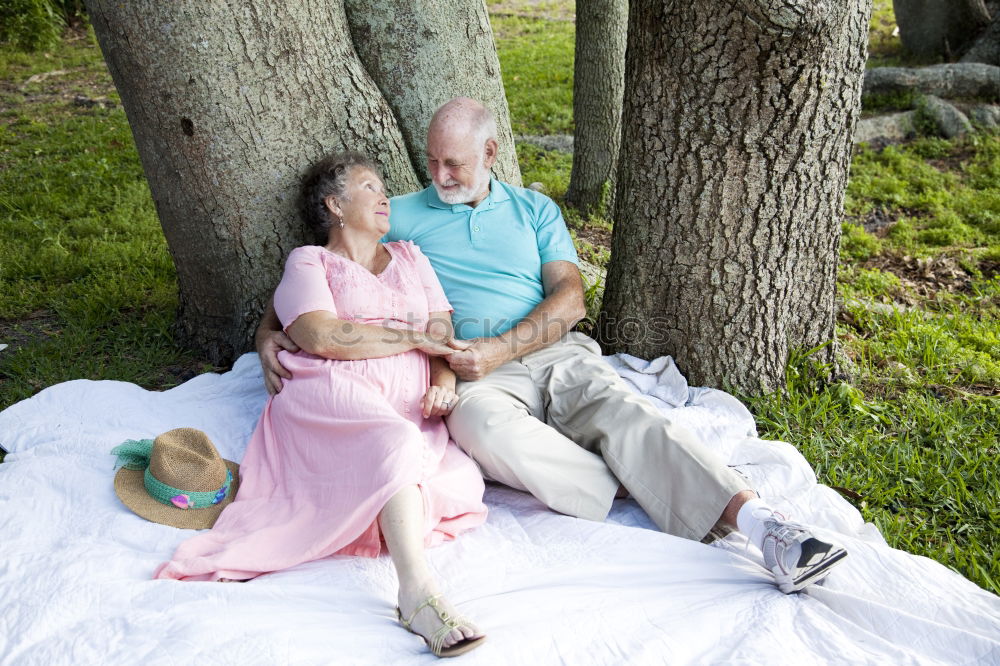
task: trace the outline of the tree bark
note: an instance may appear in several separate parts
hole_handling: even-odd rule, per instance
[[[893,8],[903,46],[912,53],[927,56],[943,56],[949,59],[964,52],[990,21],[990,14],[983,0],[893,0]]]
[[[493,111],[497,121],[500,152],[493,173],[500,179],[516,185],[522,184],[493,34],[485,4],[482,0],[423,0],[411,3],[394,0],[346,0],[347,16],[358,55],[393,110],[402,131],[412,162],[424,186],[430,184],[425,155],[427,127],[433,113],[440,105],[454,97],[464,96],[476,98]]]
[[[786,0],[746,0],[730,3],[696,0],[689,2],[634,2],[630,8],[622,150],[620,155],[612,255],[598,332],[606,351],[624,351],[644,357],[672,354],[693,385],[727,386],[749,391],[771,390],[782,384],[789,348],[826,346],[817,357],[832,360],[836,271],[843,197],[849,166],[852,134],[859,111],[871,0],[813,2]]]
[[[421,187],[396,116],[356,55],[341,0],[312,3],[153,1],[114,3],[107,0],[88,0],[87,7],[99,42],[125,108],[177,272],[179,291],[178,336],[180,341],[205,353],[215,364],[225,364],[249,348],[258,317],[278,281],[285,256],[292,248],[310,241],[295,208],[299,174],[316,158],[333,150],[354,149],[366,153],[381,165],[389,193],[405,193]],[[434,81],[440,71],[463,63],[441,63],[437,69],[414,72],[414,78]]]
[[[613,205],[613,188],[621,135],[621,114],[624,84],[624,66],[628,13],[628,0],[577,0],[573,100],[574,122],[574,146],[571,179],[566,196],[566,203],[583,211],[593,211],[601,205],[606,186],[610,183],[608,201],[604,202],[610,211]]]
[[[983,63],[995,66],[1000,66],[1000,2],[995,1],[987,4],[992,20],[986,28],[972,44],[961,58],[959,62],[968,63]]]

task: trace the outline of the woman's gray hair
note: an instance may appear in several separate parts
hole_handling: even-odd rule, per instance
[[[358,167],[369,169],[381,177],[379,167],[365,155],[354,151],[329,154],[312,165],[303,176],[301,182],[299,204],[301,216],[307,225],[316,235],[318,241],[323,244],[327,243],[329,230],[334,224],[339,222],[326,207],[326,199],[331,196],[343,198],[351,170]]]

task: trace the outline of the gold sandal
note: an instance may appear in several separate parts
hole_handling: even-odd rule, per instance
[[[465,653],[479,646],[484,642],[486,637],[482,636],[472,639],[466,639],[446,648],[442,648],[442,644],[446,636],[453,630],[464,624],[469,625],[473,623],[461,616],[452,617],[439,605],[438,601],[442,594],[429,597],[415,609],[408,620],[403,619],[400,607],[396,607],[397,618],[404,628],[425,640],[433,653],[438,657],[454,657]],[[411,629],[411,624],[416,615],[427,606],[433,609],[443,624],[429,639]]]

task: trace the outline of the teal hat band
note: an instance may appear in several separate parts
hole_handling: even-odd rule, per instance
[[[198,509],[211,507],[222,501],[228,494],[232,479],[232,471],[227,469],[227,475],[225,483],[217,491],[188,491],[179,489],[164,483],[154,477],[147,466],[144,473],[144,485],[150,496],[163,504],[175,506],[182,509]]]
[[[192,491],[180,489],[162,482],[151,473],[148,466],[154,442],[151,438],[143,440],[127,440],[110,452],[118,457],[116,464],[132,470],[144,469],[144,483],[147,493],[154,499],[161,503],[183,509],[199,509],[214,506],[226,498],[233,480],[232,471],[227,468],[227,475],[224,483],[219,489],[211,491]]]

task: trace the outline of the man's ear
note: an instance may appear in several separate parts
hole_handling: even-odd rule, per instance
[[[485,142],[485,150],[484,165],[486,169],[491,169],[497,158],[498,152],[498,143],[495,139],[491,138]]]

